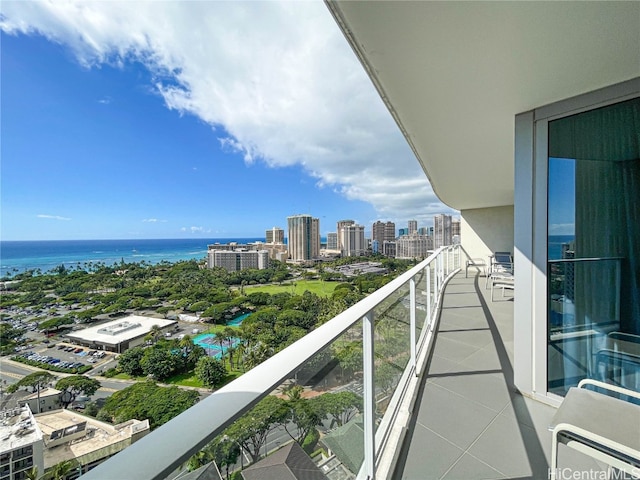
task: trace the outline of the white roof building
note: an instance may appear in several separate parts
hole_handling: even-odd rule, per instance
[[[129,348],[142,344],[146,335],[150,332],[153,326],[157,325],[163,332],[171,329],[177,324],[177,320],[171,320],[133,315],[124,318],[71,333],[67,335],[70,340],[83,345],[112,351],[121,352]]]
[[[41,472],[44,472],[43,457],[43,436],[28,406],[5,410],[0,412],[0,478],[5,479],[23,478],[25,471],[35,467]]]

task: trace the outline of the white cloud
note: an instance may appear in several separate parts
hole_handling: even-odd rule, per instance
[[[62,221],[70,221],[71,219],[72,218],[64,217],[56,215],[38,214],[37,216],[38,218],[49,219],[57,220]]]
[[[146,218],[148,219],[143,219],[142,222],[149,223],[166,223],[167,221],[168,220],[152,218]]]
[[[107,96],[103,98],[99,100],[98,99],[98,103],[106,105],[110,104],[112,100],[111,101],[111,97]]]
[[[200,226],[192,226],[190,227],[183,227],[179,230],[182,232],[191,232],[192,234],[201,233],[210,233],[213,231],[210,229],[205,229],[204,227]]]
[[[323,3],[315,2],[64,2],[3,2],[0,26],[7,33],[39,33],[72,49],[81,63],[89,67],[107,63],[117,66],[134,59],[145,64],[155,75],[154,87],[169,108],[197,116],[214,128],[222,147],[241,153],[246,162],[262,161],[273,167],[300,164],[319,181],[317,185],[334,188],[348,198],[370,202],[382,217],[403,218],[450,211],[435,196],[422,170]]]
[[[550,224],[548,230],[549,235],[574,235],[575,231],[575,223],[557,223],[555,224]]]

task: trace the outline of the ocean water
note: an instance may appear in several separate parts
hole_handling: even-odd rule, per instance
[[[243,243],[259,241],[264,242],[264,238],[216,238],[212,239],[166,239],[122,240],[71,240],[49,241],[0,241],[0,277],[29,270],[39,269],[44,273],[62,264],[68,268],[83,267],[85,263],[103,262],[108,266],[123,260],[128,263],[144,261],[153,264],[164,261],[173,262],[194,259],[200,260],[206,257],[208,244],[234,242]]]
[[[548,256],[549,260],[562,259],[562,244],[571,242],[576,239],[574,235],[550,235],[548,238]]]

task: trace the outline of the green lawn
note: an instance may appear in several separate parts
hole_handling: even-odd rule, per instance
[[[301,295],[307,290],[319,296],[327,296],[331,295],[336,287],[341,282],[330,282],[318,280],[299,280],[294,282],[281,285],[268,285],[252,287],[247,285],[245,288],[245,293],[260,292],[265,292],[271,294],[286,292]]]
[[[165,383],[183,386],[196,387],[202,388],[203,386],[202,382],[197,378],[193,372],[189,372],[175,375],[166,380]]]

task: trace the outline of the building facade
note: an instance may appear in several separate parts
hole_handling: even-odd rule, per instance
[[[434,248],[436,249],[442,246],[451,245],[452,243],[452,218],[450,215],[440,214],[434,216]]]
[[[275,243],[276,244],[284,244],[284,230],[278,227],[273,227],[270,229],[266,230],[265,238],[265,242],[271,244]]]
[[[389,221],[387,222],[377,221],[372,224],[372,241],[378,241],[378,245],[382,246],[385,241],[394,241],[396,237],[395,234],[395,223]]]
[[[383,242],[383,247],[382,251],[383,255],[388,256],[386,257],[394,258],[396,255],[396,242],[395,240],[393,241],[387,241]]]
[[[327,233],[327,247],[326,245],[327,250],[338,250],[338,234],[335,232],[331,232]]]
[[[367,249],[367,244],[365,240],[364,230],[364,226],[354,224],[352,225],[346,225],[341,228],[339,235],[339,242],[342,247],[341,252],[343,256],[360,256],[365,254]]]
[[[409,220],[408,223],[408,234],[410,235],[414,233],[417,233],[418,228],[417,225],[417,220]]]
[[[355,221],[351,220],[341,220],[337,222],[337,230],[336,228],[338,243],[337,249],[341,251],[344,249],[342,242],[343,236],[343,235],[342,231],[345,227],[350,226],[355,224]]]
[[[270,255],[268,250],[252,251],[225,251],[211,250],[208,252],[209,260],[208,264],[213,268],[218,267],[223,268],[229,272],[247,269],[264,269],[268,268]]]
[[[430,247],[429,237],[415,233],[414,234],[401,236],[396,241],[396,252],[395,257],[401,259],[416,259],[420,260],[425,258],[429,255]]]
[[[288,244],[289,258],[295,262],[302,261],[307,261],[319,257],[320,245],[320,230],[319,219],[315,218],[310,215],[295,215],[287,218],[288,222]]]

